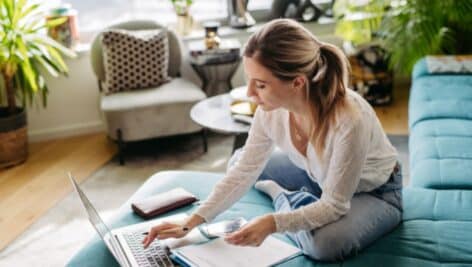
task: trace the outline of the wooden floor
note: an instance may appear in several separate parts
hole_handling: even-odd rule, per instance
[[[375,107],[375,110],[380,121],[383,127],[387,134],[396,135],[408,135],[409,132],[408,127],[408,106],[409,92],[410,84],[405,84],[398,87],[394,89],[394,100],[392,104],[387,106],[381,107]]]
[[[101,133],[30,144],[30,155],[28,160],[25,164],[5,170],[0,171],[0,251],[16,238],[41,216],[69,193],[72,189],[66,175],[68,171],[72,172],[80,181],[91,174],[112,158],[116,151],[115,146],[106,138],[105,134]],[[395,102],[389,106],[375,108],[378,116],[384,128],[388,134],[404,135],[408,134],[407,118],[408,90],[406,86],[395,90]]]
[[[102,133],[37,143],[32,143],[29,147],[30,153],[26,163],[12,168],[0,171],[0,251],[72,190],[71,185],[67,177],[67,171],[72,172],[79,181],[91,174],[112,158],[115,153],[115,146],[106,138],[105,134]]]

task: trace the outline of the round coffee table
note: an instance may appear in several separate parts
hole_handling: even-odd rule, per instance
[[[233,145],[233,152],[238,148],[242,147],[246,141],[248,132],[250,128],[249,124],[238,122],[233,119],[231,115],[230,106],[232,99],[229,93],[210,97],[200,101],[193,106],[190,112],[190,115],[193,121],[207,129],[220,133],[236,135]]]

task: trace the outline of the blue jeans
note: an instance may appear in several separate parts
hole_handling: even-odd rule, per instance
[[[398,163],[387,182],[371,192],[355,194],[351,201],[351,207],[347,214],[343,216],[338,220],[311,231],[286,232],[286,233],[306,255],[316,260],[329,261],[341,260],[358,252],[392,230],[400,223],[402,216],[402,201],[401,197],[402,183],[401,167]],[[280,194],[272,201],[276,212],[287,212],[317,201],[322,196],[322,191],[318,184],[309,177],[305,170],[299,168],[292,163],[286,155],[276,150],[271,157],[258,180],[273,180],[283,187],[293,192]],[[229,162],[234,163],[234,159]]]

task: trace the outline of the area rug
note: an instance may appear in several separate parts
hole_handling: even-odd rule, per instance
[[[162,139],[150,142],[136,143],[127,148],[126,166],[120,166],[116,157],[84,181],[82,187],[105,221],[109,220],[122,203],[126,201],[146,179],[156,172],[167,170],[189,170],[219,172],[224,172],[227,162],[230,157],[233,141],[233,137],[227,135],[209,134],[209,152],[204,153],[200,136],[196,135]],[[42,217],[10,245],[0,252],[0,266],[64,266],[72,256],[92,238],[95,232],[87,220],[86,215],[75,193],[71,193]],[[388,136],[399,152],[399,158],[403,165],[404,183],[408,183],[409,166],[408,161],[408,136]]]

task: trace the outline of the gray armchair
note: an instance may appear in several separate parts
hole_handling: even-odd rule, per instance
[[[196,85],[180,76],[181,56],[181,48],[179,39],[173,31],[168,30],[169,50],[169,61],[168,72],[172,80],[158,87],[144,90],[137,90],[121,92],[109,95],[101,94],[100,107],[103,113],[109,137],[118,143],[120,164],[124,164],[124,146],[126,141],[136,141],[174,135],[191,133],[201,131],[203,139],[204,150],[207,151],[207,142],[204,130],[190,119],[190,110],[193,105],[206,97],[203,91]],[[101,34],[97,35],[92,45],[91,54],[91,63],[101,89],[106,76],[103,60]],[[110,26],[109,29],[140,30],[158,29],[164,27],[153,21],[131,21]]]

